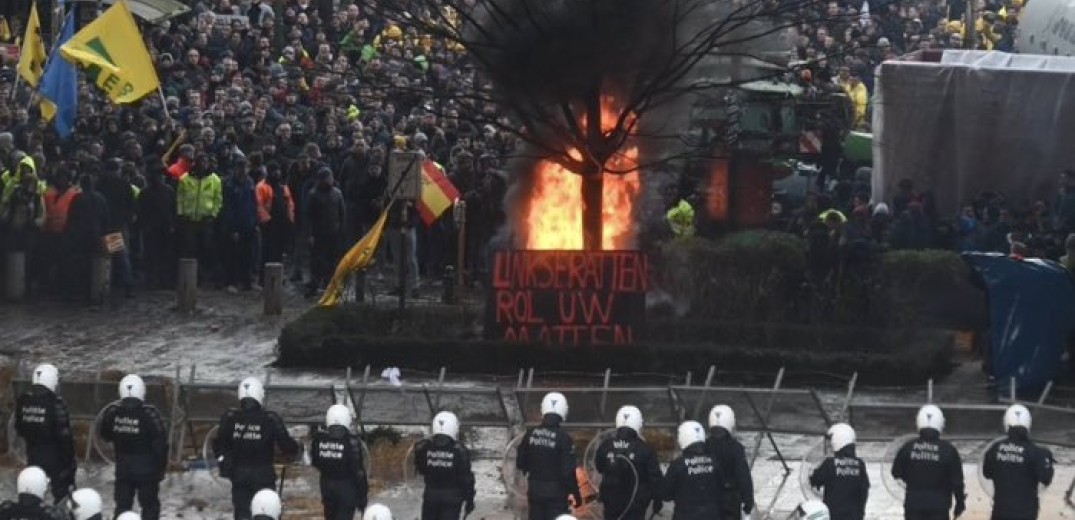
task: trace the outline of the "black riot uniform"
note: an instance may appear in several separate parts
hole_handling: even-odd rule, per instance
[[[604,509],[605,518],[611,520],[640,520],[644,518],[647,506],[652,502],[655,512],[659,512],[663,505],[659,495],[662,476],[655,452],[646,442],[642,440],[634,429],[627,427],[621,427],[616,430],[614,438],[607,439],[601,443],[596,452],[595,463],[596,469],[602,476],[599,492]]]
[[[554,414],[545,414],[541,426],[531,429],[526,433],[518,447],[516,462],[517,469],[528,475],[528,486],[529,520],[553,520],[561,514],[567,514],[569,509],[567,499],[568,495],[573,496],[576,504],[581,505],[582,499],[575,473],[577,463],[572,440],[569,435],[560,428],[561,418]]]
[[[741,443],[723,427],[715,426],[710,429],[710,436],[707,442],[707,447],[721,473],[723,486],[720,496],[721,517],[737,519],[743,512],[748,514],[755,508],[752,476],[746,459],[745,450]]]
[[[67,520],[67,516],[59,509],[46,505],[42,499],[32,494],[25,494],[19,494],[16,501],[6,501],[0,504],[0,520]]]
[[[470,462],[469,454],[465,447],[447,435],[435,434],[430,439],[421,441],[415,448],[414,462],[418,473],[424,477],[425,485],[421,516],[421,520],[458,520],[461,508],[465,505],[467,514],[474,510],[475,481]]]
[[[356,510],[364,510],[367,504],[368,490],[368,482],[360,439],[343,425],[333,425],[326,430],[316,431],[311,444],[311,462],[320,472],[320,484],[325,520],[349,520],[353,518]]]
[[[113,443],[115,451],[115,482],[114,495],[117,514],[131,510],[136,493],[140,504],[142,519],[155,520],[160,517],[159,485],[167,469],[168,445],[167,432],[160,414],[155,407],[135,398],[128,397],[108,407],[102,416],[99,433],[102,439]]]
[[[27,466],[39,466],[50,479],[50,485],[53,497],[57,503],[73,490],[75,485],[76,461],[74,453],[74,444],[67,407],[62,398],[43,385],[34,385],[17,399],[15,428],[18,434],[25,440],[27,449]]]
[[[250,506],[252,498],[259,490],[267,488],[274,489],[276,482],[274,463],[274,445],[291,458],[299,452],[299,445],[289,434],[282,420],[276,413],[264,410],[254,398],[243,398],[239,410],[230,410],[222,417],[217,436],[213,444],[214,454],[221,460],[220,467],[221,475],[232,480],[232,500],[236,520],[246,520],[250,518]]]
[[[905,482],[906,488],[904,507],[906,520],[948,520],[954,497],[955,505],[954,515],[959,516],[965,509],[964,477],[961,458],[957,450],[948,442],[940,439],[940,432],[931,428],[920,429],[920,438],[906,442],[898,451],[891,468],[892,476]]]
[[[855,455],[855,446],[851,444],[836,452],[834,456],[826,458],[822,464],[810,475],[810,484],[815,488],[824,488],[823,501],[829,509],[831,520],[863,520],[870,486],[865,463]]]
[[[1053,456],[1050,450],[1038,446],[1029,440],[1027,430],[1020,427],[1009,428],[1008,438],[991,446],[986,452],[982,474],[994,482],[994,502],[992,520],[1032,520],[1037,518],[1039,508],[1038,485],[1049,485],[1054,477]]]
[[[700,441],[687,447],[670,465],[662,483],[662,499],[674,502],[673,520],[736,520],[721,517],[719,511],[719,493],[723,486],[721,474],[705,444]]]

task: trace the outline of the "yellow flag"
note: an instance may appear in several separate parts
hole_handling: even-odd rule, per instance
[[[348,251],[340,262],[319,303],[323,307],[336,307],[340,302],[340,297],[342,293],[344,283],[348,275],[366,268],[372,264],[374,254],[383,235],[385,226],[392,204],[390,203],[384,210],[369,232],[363,237]]]
[[[132,103],[158,89],[159,81],[153,64],[140,32],[124,0],[120,0],[80,31],[60,49],[64,58],[84,68],[89,79],[106,92],[114,103]]]
[[[41,33],[40,21],[36,7],[36,1],[31,6],[30,16],[26,26],[25,36],[22,41],[22,50],[17,68],[19,76],[28,84],[36,88],[42,75],[47,56]]]

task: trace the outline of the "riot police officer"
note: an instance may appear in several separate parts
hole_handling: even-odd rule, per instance
[[[120,403],[111,405],[104,411],[100,425],[100,435],[103,440],[113,443],[115,451],[115,479],[114,498],[117,512],[131,511],[136,493],[144,517],[148,520],[157,520],[160,515],[159,484],[164,478],[167,467],[168,447],[167,431],[159,412],[155,407],[144,402],[146,391],[145,384],[139,376],[131,374],[124,377],[119,384]]]
[[[465,507],[465,512],[468,516],[474,510],[475,480],[471,467],[468,450],[458,441],[459,421],[455,414],[443,410],[435,416],[431,428],[432,435],[430,439],[420,441],[415,448],[414,462],[418,473],[424,477],[425,485],[421,515],[421,520],[459,520],[460,510]]]
[[[815,488],[824,488],[823,501],[828,508],[833,520],[863,520],[869,489],[869,481],[865,464],[855,453],[855,430],[846,423],[836,423],[828,431],[828,438],[834,454],[826,459],[810,476],[810,484]]]
[[[644,423],[641,411],[636,407],[627,405],[620,408],[616,414],[616,431],[614,437],[603,441],[598,447],[595,458],[595,467],[602,476],[599,493],[604,509],[605,518],[611,520],[640,520],[644,518],[647,506],[652,502],[655,515],[661,511],[663,504],[658,495],[662,476],[655,452],[640,436]]]
[[[934,405],[925,405],[919,411],[916,418],[919,437],[904,444],[898,451],[891,468],[892,476],[907,483],[904,505],[906,520],[948,520],[953,498],[955,503],[953,515],[958,518],[965,510],[964,480],[961,457],[952,444],[940,438],[945,425],[945,418],[940,408]]]
[[[64,515],[58,510],[44,503],[44,496],[49,484],[48,476],[40,467],[30,466],[21,471],[18,476],[16,485],[17,495],[16,501],[6,501],[0,504],[0,520],[59,520],[64,519]]]
[[[213,444],[214,452],[218,459],[221,476],[230,479],[232,484],[232,501],[236,520],[249,520],[251,501],[256,492],[262,489],[275,489],[276,475],[274,465],[274,445],[291,458],[299,452],[299,445],[290,435],[282,419],[275,413],[263,409],[264,388],[257,378],[250,377],[241,382],[238,389],[239,409],[231,409],[222,416],[217,436]]]
[[[18,435],[26,441],[28,465],[40,467],[49,476],[53,500],[58,504],[75,486],[76,461],[74,453],[74,442],[66,404],[56,393],[59,381],[58,369],[49,363],[36,366],[32,375],[32,388],[17,398],[15,427]]]
[[[361,520],[393,520],[393,516],[389,508],[382,504],[376,503],[368,506],[364,512]]]
[[[688,421],[679,425],[677,433],[677,443],[682,453],[670,465],[662,483],[662,500],[675,502],[673,520],[721,520],[719,509],[719,496],[722,489],[721,474],[705,444],[706,434],[704,427],[696,421]]]
[[[1007,430],[1007,439],[992,445],[986,452],[983,464],[983,475],[994,483],[993,520],[1031,520],[1037,518],[1039,508],[1038,485],[1050,485],[1054,475],[1054,459],[1050,450],[1038,446],[1029,439],[1031,424],[1031,413],[1025,406],[1017,404],[1008,408],[1004,416],[1004,425]]]
[[[368,482],[360,439],[350,429],[353,420],[350,408],[341,404],[334,404],[326,411],[325,428],[315,433],[311,445],[311,454],[312,464],[321,472],[320,484],[325,520],[349,520],[353,518],[356,510],[365,509],[368,493]]]
[[[735,412],[728,405],[716,405],[710,410],[708,423],[710,436],[707,442],[707,446],[722,476],[723,488],[720,494],[721,514],[723,518],[735,519],[749,514],[754,510],[753,483],[749,466],[746,459],[744,446],[733,436],[736,425]]]
[[[90,488],[82,488],[71,493],[71,511],[74,520],[102,520],[103,510],[103,504],[100,495],[94,490]]]
[[[557,516],[567,513],[569,508],[567,497],[571,496],[576,507],[582,505],[582,499],[575,473],[577,463],[572,439],[560,426],[567,416],[569,406],[566,399],[561,393],[553,392],[544,396],[541,405],[542,421],[539,426],[528,431],[524,436],[517,449],[516,468],[528,476],[528,487],[529,520],[554,520]]]
[[[282,504],[279,496],[273,489],[262,489],[255,494],[250,503],[250,508],[252,516],[252,520],[279,520],[282,513]]]

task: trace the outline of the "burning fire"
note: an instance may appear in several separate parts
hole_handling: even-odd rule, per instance
[[[581,193],[582,177],[553,162],[543,160],[537,164],[528,212],[525,217],[526,237],[525,248],[543,250],[583,250],[583,207]],[[635,203],[640,190],[638,167],[638,147],[629,144],[606,163],[603,182],[602,233],[602,250],[629,249],[634,246],[635,232],[634,219]],[[614,101],[607,97],[602,100],[602,130],[609,133],[613,130],[620,112],[614,108]],[[626,174],[610,173],[609,171],[631,171]],[[584,129],[587,122],[583,119],[580,123]]]

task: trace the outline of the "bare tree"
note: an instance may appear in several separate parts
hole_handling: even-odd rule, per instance
[[[646,129],[660,124],[660,110],[698,87],[690,82],[701,66],[723,58],[749,55],[749,49],[795,25],[802,11],[816,8],[817,0],[365,0],[368,9],[404,28],[412,28],[462,47],[494,88],[476,90],[459,106],[477,116],[485,103],[495,103],[513,119],[488,121],[502,131],[513,133],[544,158],[582,176],[583,248],[598,251],[602,241],[602,184],[605,173],[625,174],[650,165],[621,160],[625,145],[645,139],[667,139],[669,135]],[[705,88],[728,86],[736,79],[729,77],[722,82],[706,81]]]

